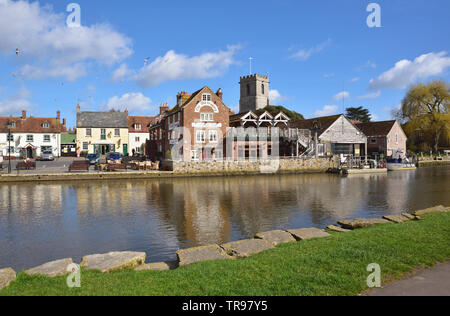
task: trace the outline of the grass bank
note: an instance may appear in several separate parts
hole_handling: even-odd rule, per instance
[[[411,221],[401,224],[384,224],[347,233],[335,233],[329,238],[286,244],[253,256],[248,259],[204,262],[170,271],[160,272],[147,271],[143,272],[127,271],[105,274],[90,271],[82,273],[82,287],[78,289],[69,289],[66,285],[66,277],[60,277],[52,279],[38,276],[31,277],[21,273],[16,281],[1,291],[0,295],[149,295],[192,296],[212,295],[216,296],[259,295],[358,295],[367,289],[366,280],[369,274],[366,269],[370,263],[377,263],[381,266],[383,282],[402,278],[417,268],[431,266],[438,262],[446,262],[450,260],[450,213],[437,213],[423,216],[424,221]]]

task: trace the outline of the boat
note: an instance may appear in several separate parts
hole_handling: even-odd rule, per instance
[[[416,170],[417,168],[415,164],[410,163],[408,159],[388,159],[386,165],[388,171],[399,171]]]

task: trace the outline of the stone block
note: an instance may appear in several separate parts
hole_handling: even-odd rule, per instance
[[[297,241],[296,240],[292,235],[287,232],[280,230],[273,230],[275,231],[270,231],[256,234],[255,238],[266,240],[273,243],[274,245],[278,245],[284,243],[293,242]]]
[[[12,282],[16,279],[16,274],[14,270],[10,268],[5,268],[7,269],[0,269],[0,290],[1,290],[6,287]]]
[[[327,229],[333,231],[346,233],[344,232],[350,232],[351,230],[346,229],[333,225],[329,225],[327,228]]]
[[[350,220],[343,220],[338,222],[338,224],[342,226],[342,228],[347,229],[356,229],[369,227],[378,224],[382,224],[389,223],[389,221],[384,219],[378,218],[366,219],[360,218],[356,218],[358,219]]]
[[[221,246],[226,252],[228,254],[234,257],[241,258],[245,258],[257,253],[270,249],[274,247],[273,243],[266,240],[260,239],[247,239],[249,240],[244,240],[228,243]]]
[[[90,255],[83,257],[81,264],[86,270],[97,270],[106,273],[112,272],[125,269],[131,269],[141,265],[145,263],[146,254],[143,252],[111,252],[106,254],[98,254]]]
[[[135,271],[165,271],[177,269],[179,265],[178,261],[173,261],[171,262],[163,262],[151,263],[142,265],[135,268]]]
[[[71,258],[65,258],[67,259],[63,259],[50,262],[44,264],[27,270],[24,272],[29,275],[41,275],[49,277],[53,277],[65,275],[71,273],[67,271],[67,269],[69,265],[73,264],[73,262]]]
[[[383,219],[385,219],[391,222],[398,223],[402,223],[406,222],[410,220],[408,217],[401,215],[388,215],[383,217]]]
[[[300,229],[296,229],[288,230],[288,232],[294,236],[297,240],[307,240],[317,238],[322,238],[331,236],[330,234],[320,229],[314,228],[302,228]]]
[[[177,254],[180,266],[184,266],[192,264],[197,262],[214,260],[227,259],[231,258],[222,248],[217,245],[207,245],[209,246],[204,246],[192,248],[184,249],[177,251]]]

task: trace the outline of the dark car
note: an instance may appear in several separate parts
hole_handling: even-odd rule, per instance
[[[99,162],[99,156],[96,154],[89,154],[85,157],[87,158],[85,159],[89,161],[91,165],[98,164]]]
[[[107,154],[106,158],[107,162],[109,160],[122,160],[122,156],[123,157],[121,153],[113,152]]]

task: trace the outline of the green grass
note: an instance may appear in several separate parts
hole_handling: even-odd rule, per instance
[[[52,279],[38,276],[31,277],[21,273],[16,281],[1,291],[0,295],[140,295],[201,296],[205,295],[222,296],[254,295],[258,296],[283,295],[358,295],[367,289],[366,280],[369,274],[366,269],[370,263],[378,263],[381,267],[383,280],[391,281],[405,276],[417,268],[433,266],[436,262],[446,262],[450,260],[450,213],[439,213],[424,216],[424,221],[412,221],[402,224],[385,224],[347,233],[333,233],[333,237],[286,244],[251,257],[247,259],[204,262],[170,271],[160,272],[147,271],[143,272],[127,271],[105,274],[89,271],[82,271],[81,289],[69,289],[66,285],[66,277],[60,277]]]

